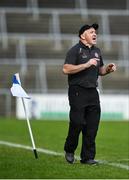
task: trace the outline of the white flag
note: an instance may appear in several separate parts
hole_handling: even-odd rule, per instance
[[[19,73],[17,73],[13,75],[13,84],[10,90],[11,90],[11,92],[13,96],[25,98],[30,99],[30,97],[28,95],[21,86],[20,77],[19,78]]]

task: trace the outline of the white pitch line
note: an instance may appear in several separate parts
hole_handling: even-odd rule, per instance
[[[30,150],[33,150],[32,147],[24,145],[14,143],[5,141],[0,141],[1,146],[2,145],[18,148]],[[111,163],[105,160],[97,160],[102,164],[108,165],[124,169],[129,170],[129,166],[124,164],[118,163]],[[42,148],[37,148],[37,151],[43,153],[51,155],[59,156],[63,156],[64,158],[64,153],[61,153],[49,150]],[[79,156],[74,157],[78,160],[80,159]]]
[[[0,141],[0,144],[3,145],[4,145],[17,148],[25,149],[29,150],[33,150],[32,147],[24,145],[14,143],[5,141]],[[62,153],[60,153],[53,151],[41,148],[36,148],[37,151],[43,153],[51,155],[60,156],[64,156],[64,154]]]

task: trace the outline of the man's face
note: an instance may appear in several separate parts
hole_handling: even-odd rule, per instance
[[[91,28],[85,31],[84,32],[81,36],[83,40],[84,40],[88,43],[86,44],[95,45],[97,42],[97,37],[96,30],[93,28]]]

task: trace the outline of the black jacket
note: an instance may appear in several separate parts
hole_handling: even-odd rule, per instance
[[[86,69],[80,72],[73,74],[68,75],[68,80],[69,86],[72,85],[78,85],[87,88],[93,88],[97,87],[98,83],[97,83],[99,72],[99,67],[103,66],[104,65],[101,54],[100,49],[94,46],[93,45],[90,49],[89,47],[84,45],[80,40],[79,43],[72,47],[68,52],[66,56],[65,63],[66,64],[70,64],[77,65],[82,64],[87,62],[91,59],[93,58],[97,58],[99,59],[98,64],[99,65],[95,66],[94,65],[89,68]]]

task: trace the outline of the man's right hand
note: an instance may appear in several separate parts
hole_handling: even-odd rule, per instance
[[[66,74],[74,74],[86,69],[94,65],[95,66],[97,66],[97,61],[98,61],[100,60],[96,58],[92,58],[94,59],[90,59],[87,63],[77,65],[69,64],[64,64],[63,69],[63,73]]]
[[[94,59],[90,59],[86,64],[88,64],[88,67],[93,66],[91,65],[97,66],[99,59],[97,58],[92,58]]]

